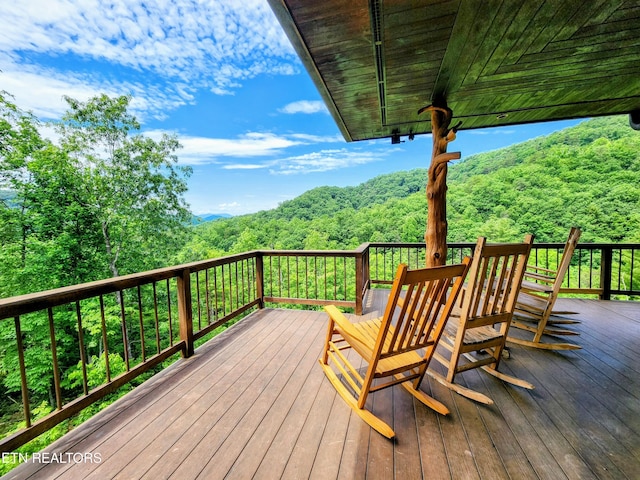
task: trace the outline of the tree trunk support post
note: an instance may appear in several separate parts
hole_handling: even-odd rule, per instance
[[[430,167],[428,171],[428,180],[426,190],[428,212],[425,236],[426,250],[426,267],[445,265],[447,254],[447,237],[446,194],[447,188],[446,179],[449,161],[461,159],[461,152],[447,153],[447,144],[456,139],[456,132],[462,122],[450,129],[449,127],[453,114],[452,110],[447,107],[444,101],[439,104],[433,104],[419,110],[418,115],[426,111],[431,111],[431,122],[433,141],[432,157]]]

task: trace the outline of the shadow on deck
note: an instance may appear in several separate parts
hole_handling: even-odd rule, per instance
[[[640,303],[561,299],[558,306],[578,311],[580,337],[573,339],[584,349],[557,353],[511,345],[511,358],[502,362],[500,369],[536,384],[536,390],[529,391],[509,386],[479,371],[464,372],[458,380],[494,398],[494,406],[479,405],[427,379],[422,389],[447,405],[452,413],[445,418],[431,411],[398,387],[371,395],[372,410],[392,426],[398,435],[393,442],[380,436],[350,411],[325,378],[317,362],[325,335],[326,315],[321,312],[268,309],[258,311],[201,347],[191,359],[179,361],[49,447],[37,462],[31,461],[11,471],[6,478],[86,479],[127,478],[215,479],[220,478],[345,478],[454,479],[543,478],[640,478]],[[385,290],[368,296],[367,319],[383,309]]]

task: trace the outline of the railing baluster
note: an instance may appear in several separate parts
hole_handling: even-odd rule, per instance
[[[582,287],[581,286],[581,282],[582,270],[581,268],[582,264],[582,251],[581,249],[577,249],[578,257],[578,267],[577,265],[578,271],[578,277],[577,275],[578,281],[578,288]]]
[[[198,330],[202,329],[201,314],[201,305],[200,292],[199,271],[197,271],[196,273],[195,271],[196,287],[196,307],[198,322]]]
[[[211,312],[211,306],[209,278],[209,269],[205,269],[205,292],[207,319],[207,325],[211,324],[212,317]]]
[[[124,298],[121,291],[119,291],[118,294],[119,301],[121,313],[121,323],[123,343],[123,353],[127,372],[130,370],[130,346],[129,342],[128,335],[124,302]]]
[[[618,282],[617,289],[621,291],[622,283],[622,267],[621,269],[622,263],[622,249],[619,249],[618,252],[619,253],[618,258]]]
[[[215,301],[214,318],[216,321],[220,318],[219,313],[219,306],[218,285],[218,276],[217,274],[218,268],[216,267],[213,268],[214,276],[214,293]],[[224,317],[224,312],[223,315]]]
[[[300,284],[299,265],[299,257],[296,257],[295,265],[296,271],[296,297],[299,298],[300,296]]]
[[[593,250],[590,250],[590,259],[589,264],[590,268],[590,272],[593,272]],[[589,275],[589,288],[593,288],[592,279],[593,275]]]
[[[335,257],[333,257],[333,299],[336,300],[338,299],[338,259]]]
[[[344,294],[342,300],[346,301],[347,299],[347,260],[346,256],[344,257],[343,258],[343,284]],[[361,273],[357,272],[356,274],[358,275],[362,275]],[[358,293],[356,290],[356,295],[358,295]]]
[[[102,340],[105,363],[106,381],[107,383],[111,382],[111,375],[109,359],[108,338],[106,322],[104,303],[103,295],[100,295],[99,298],[100,307],[101,327]]]
[[[291,296],[291,289],[290,270],[290,258],[288,255],[286,258],[286,274],[283,275],[283,282],[285,283],[286,291],[286,297],[290,298]]]
[[[143,312],[142,301],[141,288],[139,284],[137,288],[138,300],[139,321],[140,337],[140,345],[142,357],[142,361],[146,363],[146,355],[145,342],[144,327]]]
[[[282,297],[283,278],[282,267],[282,257],[277,257],[277,281],[278,293],[278,297]]]
[[[174,345],[173,325],[172,318],[172,308],[171,304],[170,285],[169,279],[166,280],[167,300],[168,325],[169,329],[170,346]]]
[[[630,266],[629,279],[629,288],[633,290],[633,278],[635,262],[635,249],[631,247],[631,257]]]
[[[14,319],[14,324],[16,335],[19,365],[21,380],[21,387],[23,410],[26,427],[31,427],[31,418],[27,380],[24,353],[24,348],[21,330],[20,317],[16,316]]]
[[[255,276],[255,283],[254,281],[255,289],[255,296],[258,300],[258,308],[260,309],[264,308],[264,299],[265,295],[264,288],[264,257],[262,254],[258,254],[254,259],[255,263],[255,268],[254,272]]]
[[[247,260],[244,260],[240,262],[240,276],[241,280],[238,286],[240,291],[241,304],[245,304],[246,302],[245,288],[246,282],[245,268]]]
[[[314,298],[317,299],[319,298],[318,276],[318,264],[317,266],[318,260],[318,258],[315,254],[313,258],[314,262],[314,285],[315,293]]]
[[[224,317],[227,313],[227,298],[226,293],[225,272],[225,266],[224,263],[221,267],[221,279],[222,293],[222,311]]]
[[[327,286],[327,257],[323,257],[323,267],[324,287],[324,296],[325,300],[328,296],[327,291],[328,284]]]
[[[234,267],[235,275],[236,287],[238,284],[239,277],[238,274],[238,262],[234,262]],[[239,296],[239,290],[237,287],[235,290],[236,304],[236,308],[240,305]],[[230,289],[234,288],[233,287],[230,278]],[[232,306],[232,311],[234,310],[233,307],[233,303]]]
[[[305,257],[305,298],[309,298],[309,272],[308,257]]]
[[[160,327],[159,322],[158,303],[157,294],[157,288],[155,280],[152,284],[153,293],[154,313],[155,330],[156,344],[156,353],[160,355],[161,349]]]
[[[47,308],[49,328],[53,367],[54,387],[56,399],[56,407],[58,410],[62,409],[62,397],[60,381],[60,373],[57,354],[57,344],[55,334],[55,328],[52,308]]]
[[[269,284],[269,296],[273,296],[274,289],[273,288],[273,274],[274,270],[273,269],[273,258],[271,255],[269,258],[269,273],[270,271],[269,279],[270,283]]]
[[[76,314],[77,318],[78,334],[80,357],[82,369],[83,383],[83,387],[84,395],[88,395],[88,391],[87,366],[87,362],[84,339],[84,334],[83,330],[80,303],[76,300]]]

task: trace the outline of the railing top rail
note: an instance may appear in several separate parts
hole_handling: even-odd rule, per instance
[[[367,244],[368,248],[375,247],[395,247],[422,248],[426,247],[424,242],[412,242],[414,243],[408,242],[372,242]]]
[[[640,243],[578,243],[576,247],[578,249],[604,249],[608,248],[615,249],[640,249]],[[532,248],[547,248],[564,247],[565,243],[555,243],[535,242]]]
[[[286,256],[309,257],[319,256],[326,257],[356,257],[360,252],[356,250],[261,250],[256,252],[264,256]]]
[[[226,264],[257,256],[256,251],[212,259],[163,268],[85,283],[17,296],[0,299],[0,321],[18,315],[23,315],[40,310],[115,292],[138,286],[173,278],[185,271],[195,272],[220,265]]]
[[[640,249],[640,243],[578,243],[576,248],[587,249],[601,249],[605,248],[622,249]],[[396,247],[411,248],[426,247],[423,242],[410,243],[404,242],[370,242],[367,247]],[[566,244],[563,242],[535,242],[532,248],[561,248]],[[475,246],[475,242],[447,242],[448,247],[456,248],[472,246]]]

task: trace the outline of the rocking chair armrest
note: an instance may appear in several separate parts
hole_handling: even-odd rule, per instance
[[[351,322],[346,317],[338,308],[333,305],[329,305],[324,307],[324,309],[327,313],[331,319],[338,327],[338,328],[351,336],[357,336],[357,333],[354,328]]]
[[[371,362],[371,354],[375,341],[373,342],[369,339],[363,336],[349,319],[333,305],[325,306],[325,310],[329,315],[334,324],[334,327],[347,343],[359,353],[367,362]]]
[[[553,284],[540,283],[532,282],[527,280],[523,280],[521,286],[521,291],[527,291],[539,293],[549,293],[553,292]]]
[[[547,276],[552,276],[557,274],[557,271],[542,267],[533,265],[527,265],[527,269],[525,272],[525,276],[530,275],[539,275],[544,276],[543,273],[550,274]],[[535,271],[530,271],[533,270]]]
[[[533,279],[534,280],[549,283],[554,283],[556,279],[556,277],[545,275],[527,272],[526,274],[525,272],[525,278]]]

